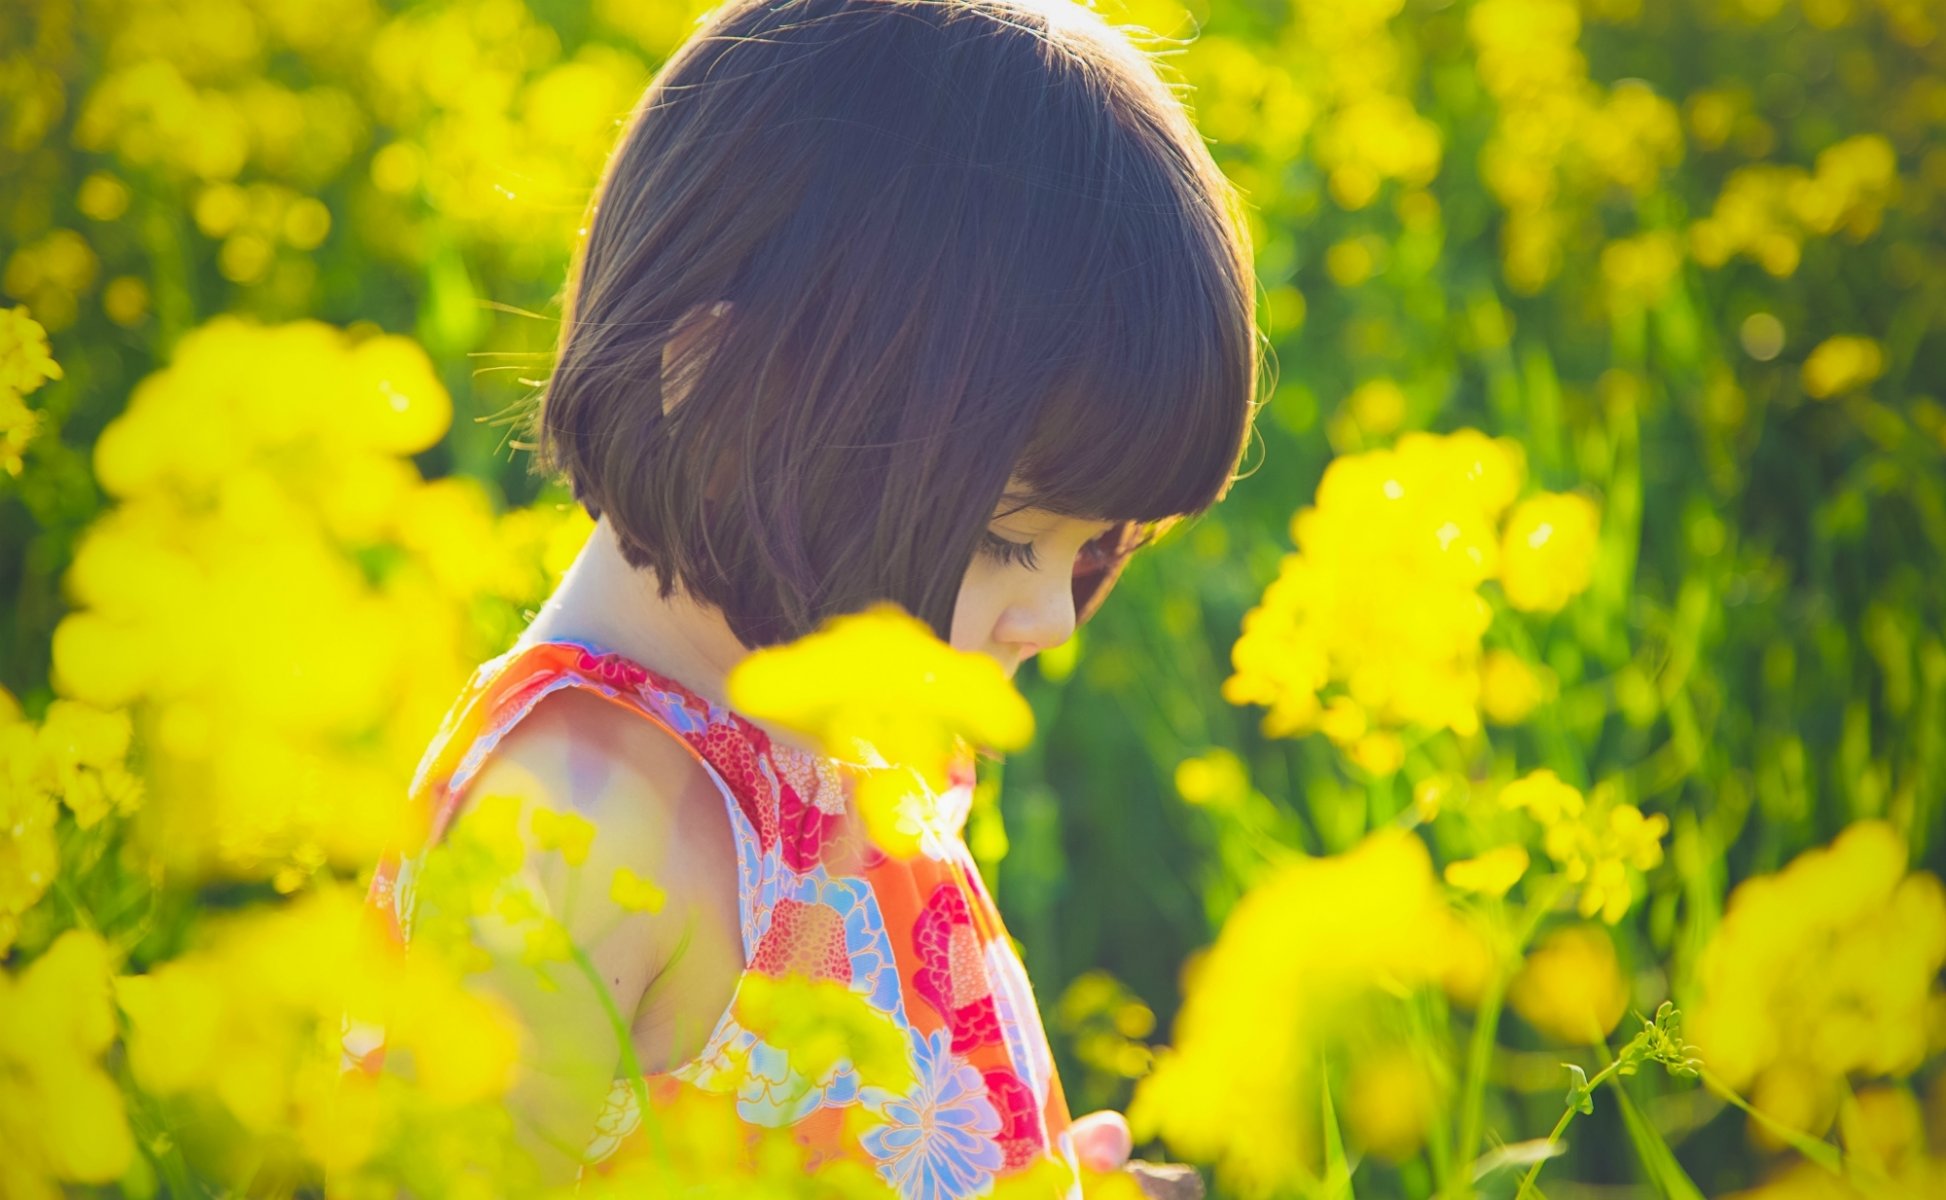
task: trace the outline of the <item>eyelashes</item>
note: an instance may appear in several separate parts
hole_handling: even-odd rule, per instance
[[[982,535],[980,547],[982,553],[1004,565],[1018,563],[1034,570],[1038,565],[1035,549],[1032,543],[1015,542],[998,536],[989,531]]]

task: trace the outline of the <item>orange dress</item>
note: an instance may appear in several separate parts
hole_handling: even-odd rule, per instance
[[[408,796],[428,819],[428,844],[380,861],[367,901],[402,944],[410,937],[414,877],[429,846],[445,835],[475,775],[501,738],[543,697],[563,687],[583,687],[641,716],[687,745],[720,789],[735,840],[744,977],[794,970],[841,981],[904,1031],[915,1085],[903,1096],[862,1084],[846,1060],[815,1081],[797,1076],[786,1055],[740,1025],[734,999],[695,1058],[649,1077],[650,1104],[684,1086],[736,1094],[736,1112],[750,1127],[790,1128],[801,1143],[868,1163],[900,1197],[946,1200],[989,1192],[996,1180],[1050,1157],[1075,1171],[1068,1110],[1024,969],[960,834],[971,802],[971,764],[960,766],[916,858],[896,859],[872,845],[849,807],[848,780],[833,761],[776,741],[741,716],[618,654],[573,641],[539,641],[515,648],[478,666],[423,757]],[[630,1082],[618,1078],[583,1157],[583,1174],[610,1170],[649,1142]],[[383,1056],[383,1030],[346,1025],[346,1067],[376,1072]]]

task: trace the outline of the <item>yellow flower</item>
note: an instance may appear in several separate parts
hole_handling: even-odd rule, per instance
[[[1295,549],[1244,621],[1222,695],[1231,703],[1264,705],[1263,731],[1274,737],[1323,732],[1366,770],[1383,775],[1396,768],[1397,735],[1409,725],[1470,736],[1480,730],[1480,644],[1492,612],[1478,588],[1499,569],[1498,521],[1520,486],[1525,467],[1519,444],[1464,429],[1448,436],[1408,431],[1393,449],[1341,456],[1328,465],[1313,504],[1291,520]]]
[[[26,305],[18,305],[10,309],[0,309],[0,395],[23,396],[37,390],[45,381],[62,379],[65,373],[51,355],[45,329],[31,316]]]
[[[755,719],[770,721],[813,737],[835,757],[871,761],[874,753],[888,763],[912,767],[930,780],[941,780],[958,737],[1001,751],[1024,747],[1033,734],[1033,715],[998,663],[987,656],[957,651],[938,639],[927,625],[888,604],[835,618],[818,631],[785,646],[762,648],[736,664],[726,683],[731,705]]]
[[[1542,701],[1547,689],[1540,672],[1516,654],[1502,649],[1488,651],[1482,660],[1480,670],[1480,700],[1482,709],[1489,720],[1498,725],[1513,726],[1525,721]]]
[[[1878,342],[1868,337],[1844,335],[1829,338],[1817,346],[1806,359],[1801,370],[1802,382],[1806,393],[1815,398],[1824,399],[1865,386],[1880,376],[1884,369],[1884,354]]]
[[[1174,780],[1177,791],[1188,804],[1217,808],[1235,807],[1249,794],[1250,780],[1244,764],[1233,752],[1223,747],[1215,747],[1201,755],[1185,759],[1176,766]]]
[[[666,891],[652,881],[637,874],[625,865],[616,868],[611,879],[610,898],[618,905],[631,911],[660,912],[666,902]]]
[[[1559,929],[1544,939],[1528,958],[1510,985],[1508,998],[1515,1011],[1538,1031],[1559,1041],[1574,1044],[1599,1044],[1619,1023],[1627,1006],[1627,989],[1610,935],[1599,926],[1579,925]]]
[[[1477,857],[1450,863],[1444,868],[1444,878],[1451,885],[1461,890],[1495,896],[1504,896],[1523,876],[1529,864],[1529,856],[1525,849],[1515,844],[1495,848]]]
[[[1436,1084],[1418,1055],[1407,1047],[1392,1047],[1355,1066],[1344,1103],[1344,1117],[1349,1137],[1356,1144],[1395,1163],[1410,1159],[1417,1153],[1440,1108],[1440,1097]]]
[[[1521,503],[1509,517],[1503,537],[1499,577],[1510,603],[1520,611],[1555,612],[1588,587],[1594,564],[1600,515],[1593,502],[1575,494],[1543,493]]]
[[[1903,836],[1887,822],[1869,819],[1849,826],[1829,847],[1807,850],[1776,874],[1752,877],[1737,886],[1701,959],[1688,1029],[1703,1057],[1727,1084],[1786,1097],[1805,1120],[1828,1120],[1847,1077],[1903,1076],[1929,1056],[1928,1015],[1946,1000],[1938,978],[1946,962],[1946,889],[1933,873],[1906,870],[1907,849]]]
[[[895,1020],[839,980],[813,980],[795,971],[779,977],[755,973],[745,976],[736,996],[737,1020],[766,1043],[786,1053],[792,1078],[807,1087],[826,1081],[834,1070],[848,1063],[862,1082],[902,1096],[914,1083],[907,1039]]]
[[[55,831],[60,810],[48,790],[34,727],[23,722],[0,725],[0,828],[8,835],[0,841],[0,957],[9,950],[18,934],[18,918],[36,905],[52,883],[60,863]]]
[[[1560,780],[1553,770],[1540,767],[1502,788],[1499,794],[1499,803],[1509,810],[1525,810],[1544,826],[1552,826],[1561,821],[1579,816],[1585,805],[1581,792]]]
[[[105,1184],[118,1179],[133,1160],[134,1148],[119,1087],[101,1065],[100,1056],[115,1039],[116,1028],[110,986],[113,966],[107,944],[95,933],[69,929],[17,977],[0,972],[0,1141],[8,1147],[0,1177],[9,1195],[53,1194],[52,1180]]]
[[[1138,1140],[1160,1133],[1179,1154],[1213,1162],[1238,1191],[1261,1191],[1315,1169],[1319,1057],[1388,998],[1443,983],[1462,928],[1438,887],[1427,849],[1414,834],[1388,827],[1341,856],[1298,860],[1268,876],[1239,900],[1211,949],[1185,971],[1185,1000],[1173,1031],[1173,1044],[1157,1051],[1154,1071],[1139,1082],[1128,1115]],[[1341,919],[1318,921],[1320,911],[1338,913]]]
[[[569,866],[581,866],[586,860],[595,831],[593,823],[576,813],[564,812],[544,807],[535,807],[530,818],[530,828],[536,848],[542,850],[558,850]]]
[[[891,605],[879,605],[865,612],[841,616],[797,642],[756,651],[735,666],[726,683],[731,704],[754,719],[771,721],[814,738],[828,754],[845,761],[856,779],[855,799],[873,840],[890,855],[908,858],[943,830],[939,796],[949,788],[951,763],[966,742],[1003,750],[1022,748],[1033,735],[1033,715],[998,663],[986,656],[957,651],[938,639],[926,625]]]

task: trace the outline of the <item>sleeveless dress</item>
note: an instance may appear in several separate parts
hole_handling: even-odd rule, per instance
[[[903,1030],[916,1085],[907,1096],[864,1086],[843,1060],[822,1080],[797,1078],[783,1053],[740,1025],[734,998],[695,1059],[646,1076],[651,1109],[683,1087],[736,1095],[735,1112],[748,1127],[785,1128],[812,1151],[867,1164],[901,1197],[947,1200],[990,1192],[996,1181],[1051,1159],[1077,1180],[1067,1107],[1025,971],[961,835],[971,801],[972,765],[959,763],[918,856],[901,860],[871,845],[861,820],[846,820],[850,788],[834,761],[772,739],[746,718],[623,656],[579,641],[553,640],[520,645],[477,667],[418,765],[407,799],[426,819],[427,843],[379,861],[366,904],[401,946],[410,939],[415,873],[464,803],[467,785],[503,736],[542,699],[561,688],[581,687],[641,716],[687,745],[721,792],[735,841],[743,979],[793,970],[843,982]],[[629,1080],[617,1078],[583,1156],[582,1178],[604,1173],[653,1144]],[[383,1028],[346,1021],[343,1067],[376,1073],[383,1058]]]

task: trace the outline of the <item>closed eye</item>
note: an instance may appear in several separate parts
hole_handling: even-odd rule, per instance
[[[984,533],[980,545],[981,552],[1004,565],[1019,563],[1031,570],[1038,566],[1034,547],[1031,542],[1015,542],[998,536],[989,531]]]

